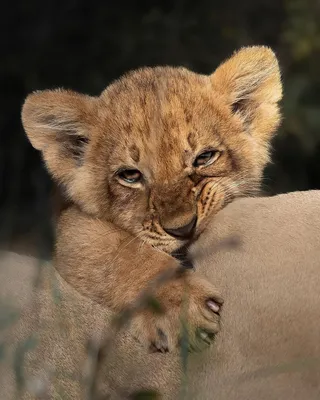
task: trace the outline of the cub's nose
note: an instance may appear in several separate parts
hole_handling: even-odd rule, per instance
[[[163,228],[167,233],[174,237],[179,238],[188,238],[192,237],[193,234],[196,226],[197,221],[197,217],[195,215],[189,223],[183,226],[176,228]]]

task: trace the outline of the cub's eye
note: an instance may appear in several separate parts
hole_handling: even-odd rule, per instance
[[[200,154],[195,160],[193,164],[196,167],[209,165],[213,163],[219,156],[220,153],[217,151],[212,150],[210,151],[206,151]]]
[[[131,184],[140,182],[142,179],[142,175],[140,171],[135,169],[130,169],[126,170],[123,170],[118,173],[118,177],[122,180],[126,182]]]

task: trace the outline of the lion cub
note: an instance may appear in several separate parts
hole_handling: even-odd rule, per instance
[[[267,160],[270,140],[280,121],[278,103],[283,95],[277,58],[269,48],[257,46],[241,49],[208,76],[194,73],[184,68],[161,67],[140,69],[129,73],[107,87],[98,98],[64,90],[36,92],[28,96],[22,110],[22,119],[25,130],[33,146],[42,152],[45,163],[53,178],[62,186],[73,205],[63,212],[58,225],[55,261],[60,274],[81,292],[117,311],[133,301],[145,285],[161,271],[177,267],[180,263],[171,254],[198,237],[215,214],[234,198],[253,194],[257,189]],[[140,338],[160,350],[172,349],[179,341],[179,317],[185,288],[189,296],[189,323],[194,333],[200,328],[203,332],[216,333],[219,328],[219,312],[221,300],[211,284],[189,271],[158,290],[157,296],[167,312],[163,315],[153,315],[147,312],[138,316],[136,323]]]

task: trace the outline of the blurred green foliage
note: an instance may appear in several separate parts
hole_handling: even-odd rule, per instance
[[[283,103],[284,118],[280,134],[274,142],[274,164],[266,170],[265,190],[271,194],[295,190],[302,190],[320,187],[320,117],[320,88],[320,4],[318,0],[248,0],[241,2],[234,0],[222,2],[207,0],[123,1],[49,0],[45,2],[38,0],[21,1],[3,5],[0,20],[0,36],[1,52],[0,75],[1,110],[0,115],[0,217],[5,223],[4,235],[20,233],[38,229],[36,221],[42,220],[48,211],[48,195],[50,183],[37,154],[25,139],[20,122],[20,109],[26,95],[34,90],[61,86],[97,95],[109,83],[127,70],[146,65],[183,65],[200,73],[209,73],[226,57],[242,45],[265,44],[270,46],[276,51],[282,67],[285,97]]]

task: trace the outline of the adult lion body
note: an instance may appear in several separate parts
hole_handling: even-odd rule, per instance
[[[204,353],[190,355],[188,373],[189,394],[192,399],[246,400],[251,399],[318,399],[320,394],[320,326],[320,276],[319,272],[320,246],[320,192],[312,191],[278,196],[271,198],[243,199],[235,202],[219,212],[192,250],[197,269],[220,289],[225,299],[222,328],[214,345]],[[85,391],[74,380],[74,373],[82,371],[84,364],[86,339],[110,318],[111,313],[79,294],[58,276],[62,296],[62,300],[55,306],[50,286],[43,289],[37,309],[30,307],[33,303],[28,287],[34,266],[32,259],[7,253],[1,258],[1,294],[14,297],[25,309],[25,314],[18,324],[7,331],[6,341],[17,342],[28,336],[28,332],[41,331],[40,340],[34,351],[28,353],[37,363],[33,367],[26,356],[26,376],[28,380],[35,371],[50,373],[50,365],[58,367],[58,378],[55,383],[56,396],[66,393],[66,398],[77,399],[85,398]],[[180,356],[174,353],[146,355],[139,344],[127,332],[117,338],[106,361],[103,375],[99,378],[104,384],[112,399],[123,399],[132,391],[143,388],[153,388],[159,390],[166,399],[177,399],[180,383]],[[8,372],[13,370],[7,353],[7,361],[1,365],[1,400],[12,400],[13,376],[8,377]],[[240,244],[234,249],[219,244],[236,235]],[[37,315],[36,310],[40,310],[39,325],[36,325]]]

